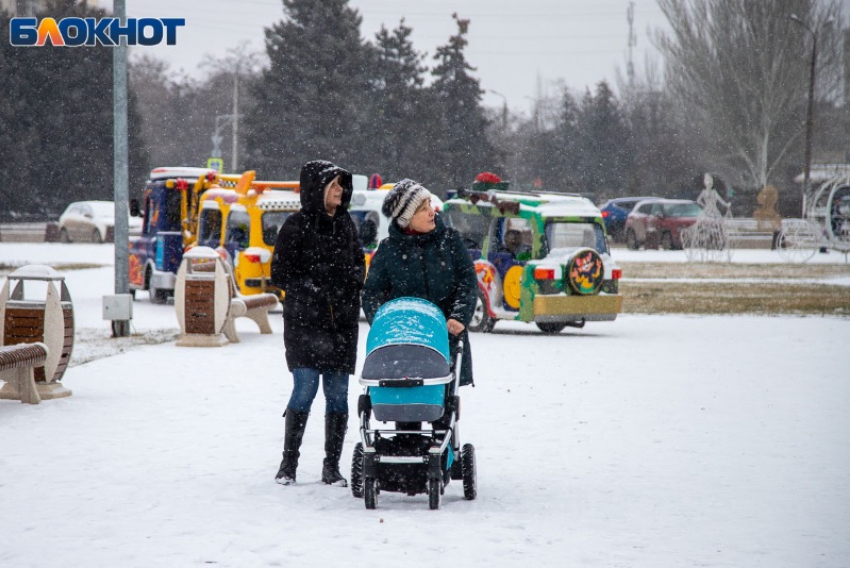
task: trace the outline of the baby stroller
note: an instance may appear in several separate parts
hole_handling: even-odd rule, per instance
[[[354,497],[364,498],[366,509],[376,509],[377,495],[382,491],[402,492],[411,495],[428,493],[430,509],[438,509],[446,486],[450,480],[462,480],[465,500],[475,499],[477,492],[475,449],[470,443],[460,446],[457,422],[459,418],[460,402],[457,392],[463,346],[458,346],[454,373],[450,367],[450,349],[445,317],[433,303],[417,298],[398,298],[383,305],[375,315],[367,341],[367,353],[360,381],[365,389],[358,402],[361,442],[356,444],[352,461],[351,486]],[[369,421],[373,417],[387,426],[372,429]],[[395,423],[393,429],[386,423]]]

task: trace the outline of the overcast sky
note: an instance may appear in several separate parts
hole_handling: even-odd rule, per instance
[[[436,47],[445,44],[456,29],[452,13],[471,20],[467,57],[486,91],[485,104],[500,107],[505,99],[513,110],[528,111],[536,96],[556,93],[559,84],[565,84],[580,93],[606,78],[614,88],[616,69],[626,72],[629,29],[627,18],[628,0],[350,0],[349,4],[360,12],[363,21],[361,31],[363,37],[371,40],[382,24],[391,29],[397,26],[403,16],[413,31],[414,48],[428,53],[427,64],[431,67]],[[222,56],[237,45],[247,42],[255,51],[264,51],[263,28],[283,18],[282,0],[125,0],[129,17],[186,17],[186,27],[178,30],[178,46],[136,47],[136,55],[141,50],[168,61],[174,70],[184,69],[190,75],[200,77],[204,71],[197,68],[205,55]],[[659,60],[649,40],[648,29],[667,26],[655,0],[635,0],[634,19],[635,46],[632,58],[639,73],[643,67],[647,53]],[[100,6],[112,9],[112,0],[95,0]]]

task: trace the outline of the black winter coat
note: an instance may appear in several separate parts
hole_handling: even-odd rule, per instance
[[[363,294],[363,308],[370,325],[380,305],[392,299],[408,296],[429,300],[438,306],[447,319],[454,319],[468,326],[474,311],[478,289],[478,284],[473,262],[458,232],[445,226],[438,215],[435,220],[436,228],[428,234],[407,235],[393,222],[389,229],[389,237],[381,242],[371,262]],[[460,380],[461,385],[473,384],[471,351],[468,334],[466,330],[459,335],[464,341],[464,352]],[[455,356],[455,342],[450,337],[453,365]]]
[[[347,210],[353,191],[351,173],[328,162],[314,161],[305,165],[301,172],[300,187],[301,211],[287,218],[278,235],[272,260],[271,279],[273,284],[285,291],[283,318],[286,358],[289,369],[310,368],[355,373],[360,307],[360,292],[363,285],[365,268],[364,255],[358,239],[355,226]],[[324,188],[338,174],[343,188],[342,203],[332,218],[324,209]]]

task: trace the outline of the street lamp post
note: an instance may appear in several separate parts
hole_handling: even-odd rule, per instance
[[[813,128],[813,108],[814,92],[816,72],[817,48],[817,29],[814,30],[808,26],[795,14],[791,14],[789,18],[811,34],[813,43],[810,64],[810,70],[806,122],[805,141],[804,162],[804,175],[802,195],[802,216],[805,217],[807,209],[807,198],[809,190],[811,163],[812,142]],[[832,20],[831,18],[823,23],[828,23]]]
[[[508,116],[508,112],[507,97],[501,93],[492,89],[489,89],[489,92],[496,95],[501,97],[503,99],[502,116],[501,115],[503,129],[507,129]]]

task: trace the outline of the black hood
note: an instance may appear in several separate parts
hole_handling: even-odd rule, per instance
[[[300,199],[303,212],[311,213],[324,212],[324,189],[336,175],[340,175],[340,184],[343,189],[341,205],[339,210],[346,211],[350,203],[353,192],[352,173],[325,160],[315,160],[307,163],[302,167],[300,175]]]

